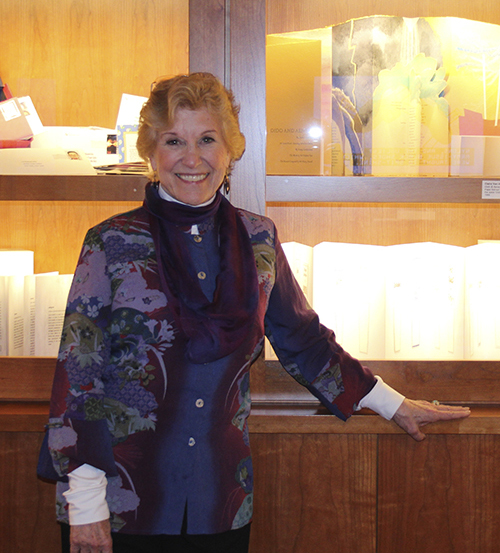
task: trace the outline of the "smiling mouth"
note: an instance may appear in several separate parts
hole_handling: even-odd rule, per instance
[[[208,173],[198,174],[182,174],[176,173],[176,176],[182,180],[190,182],[198,182],[203,180],[208,177]]]

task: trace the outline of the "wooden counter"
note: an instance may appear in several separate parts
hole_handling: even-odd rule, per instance
[[[422,443],[415,442],[393,423],[367,411],[362,411],[344,422],[328,414],[316,400],[285,373],[278,363],[260,361],[252,370],[253,409],[249,422],[254,462],[255,493],[255,512],[250,553],[303,553],[330,549],[338,553],[361,551],[365,553],[408,553],[455,552],[494,553],[500,540],[500,480],[496,477],[500,448],[500,402],[496,400],[500,368],[499,362],[366,362],[388,382],[410,397],[471,405],[472,413],[468,419],[430,425],[425,430],[427,437]],[[48,414],[48,403],[55,360],[50,358],[5,358],[0,358],[0,476],[2,543],[11,544],[2,553],[50,553],[59,551],[59,533],[54,518],[54,485],[36,478],[35,466]]]

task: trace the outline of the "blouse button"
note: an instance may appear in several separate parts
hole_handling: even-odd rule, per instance
[[[202,408],[204,405],[204,400],[200,398],[196,400],[195,404],[197,408]]]
[[[204,280],[206,277],[207,276],[205,272],[201,271],[197,273],[199,274],[197,275],[200,280]]]
[[[193,238],[196,243],[200,243],[202,241],[202,237],[199,235],[194,235],[194,237]]]
[[[191,447],[193,447],[195,444],[196,443],[194,438],[192,437],[190,437],[188,441],[188,445]]]

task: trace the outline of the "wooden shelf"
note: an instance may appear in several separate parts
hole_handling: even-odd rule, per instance
[[[482,199],[482,180],[500,180],[500,179],[464,178],[449,178],[347,177],[282,176],[266,176],[266,203],[295,202],[416,203],[499,203],[500,199]],[[0,175],[0,199],[4,201],[141,201],[148,178],[142,175],[55,176],[37,175]]]
[[[78,176],[12,175],[0,175],[0,200],[5,201],[143,201],[144,188],[149,179],[143,175],[112,175]]]
[[[320,415],[306,416],[291,413],[273,415],[268,412],[260,413],[258,408],[253,408],[249,421],[249,429],[251,434],[378,434],[405,434],[405,432],[394,423],[372,414],[355,414],[345,422],[331,415]],[[500,408],[496,406],[472,407],[470,417],[455,421],[447,421],[430,424],[423,431],[427,434],[468,435],[500,435]]]
[[[281,202],[335,202],[348,203],[352,202],[381,203],[498,203],[500,200],[482,199],[482,184],[484,180],[496,181],[500,182],[500,178],[478,178],[456,177],[440,178],[414,177],[371,177],[367,176],[347,177],[286,176],[266,176],[266,203]]]

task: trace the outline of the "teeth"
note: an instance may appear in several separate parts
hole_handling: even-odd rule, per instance
[[[177,174],[177,176],[183,180],[189,181],[192,182],[196,182],[200,181],[204,179],[208,176],[208,172],[203,174]]]

